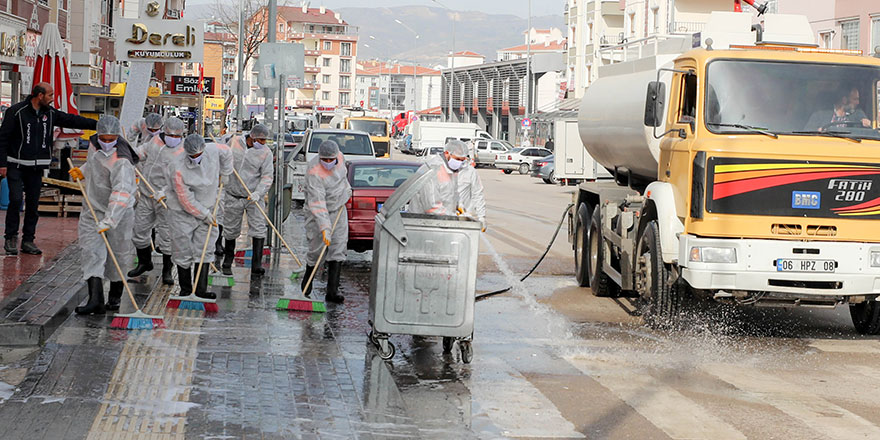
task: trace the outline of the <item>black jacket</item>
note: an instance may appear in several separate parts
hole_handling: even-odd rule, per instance
[[[25,100],[12,106],[6,110],[0,129],[0,167],[5,167],[9,165],[28,166],[43,168],[49,167],[51,160],[54,127],[94,130],[98,121],[91,119],[66,113],[48,106],[41,108],[39,112],[34,110],[29,100]]]

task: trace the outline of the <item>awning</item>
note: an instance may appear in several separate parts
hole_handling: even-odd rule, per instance
[[[79,96],[88,96],[111,97],[124,97],[126,88],[126,83],[111,83],[108,93],[95,93],[81,92]]]
[[[199,107],[199,102],[198,95],[181,95],[163,94],[163,95],[148,98],[148,103],[151,104],[167,106],[178,106]]]

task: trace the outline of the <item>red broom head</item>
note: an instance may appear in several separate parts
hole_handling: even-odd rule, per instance
[[[169,300],[166,305],[166,308],[171,309],[178,309],[180,306],[180,300]]]
[[[219,311],[219,307],[217,303],[205,303],[204,305],[206,314],[207,313],[218,313]]]
[[[125,317],[115,317],[111,322],[111,328],[122,329],[127,329],[128,327],[129,318]]]

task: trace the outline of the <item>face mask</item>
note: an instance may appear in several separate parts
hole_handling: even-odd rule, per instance
[[[265,147],[265,144],[254,141],[253,144],[253,148],[257,149],[261,149]]]
[[[165,138],[165,144],[169,147],[173,148],[178,146],[182,143],[182,138],[168,137],[167,135]]]
[[[148,133],[152,136],[158,135],[159,134],[161,130],[159,129],[154,130],[148,129]]]
[[[453,158],[449,158],[447,162],[448,167],[453,171],[458,171],[462,166],[464,162]]]
[[[321,165],[327,170],[332,170],[336,165],[337,164],[337,160],[334,159],[332,162],[329,162],[321,161]]]
[[[202,155],[199,156],[194,158],[190,156],[190,160],[192,161],[192,163],[197,165],[200,164],[200,163],[202,159]]]
[[[116,146],[117,142],[117,140],[115,140],[111,142],[104,142],[99,139],[98,138],[98,143],[104,151],[108,151],[112,149]]]

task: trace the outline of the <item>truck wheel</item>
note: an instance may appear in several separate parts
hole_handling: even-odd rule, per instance
[[[589,275],[589,282],[593,295],[599,297],[613,297],[616,293],[616,287],[610,279],[610,277],[603,271],[604,257],[603,250],[604,246],[601,234],[601,227],[600,208],[596,207],[593,211],[588,230],[589,232],[586,238],[587,245],[585,250],[589,261],[586,265]]]
[[[858,333],[874,335],[880,334],[880,304],[875,300],[871,300],[860,303],[850,304],[850,313],[855,328]]]
[[[523,175],[529,173],[529,169],[530,169],[529,165],[525,163],[521,163],[518,170],[519,174]]]
[[[681,311],[682,303],[678,290],[674,288],[671,278],[672,276],[670,267],[662,261],[659,228],[657,221],[653,220],[648,223],[638,241],[635,265],[635,287],[641,298],[647,302],[645,313],[646,320],[650,325],[658,327],[667,327],[671,325]]]
[[[587,252],[588,246],[587,238],[588,236],[588,229],[591,217],[589,210],[586,204],[582,203],[578,208],[576,216],[576,224],[574,240],[574,250],[575,270],[577,282],[580,287],[586,287],[590,285],[590,278],[588,270],[588,266],[590,262],[589,256]]]
[[[511,174],[512,172],[512,170],[505,169],[504,171],[503,169],[503,173],[506,174]]]

